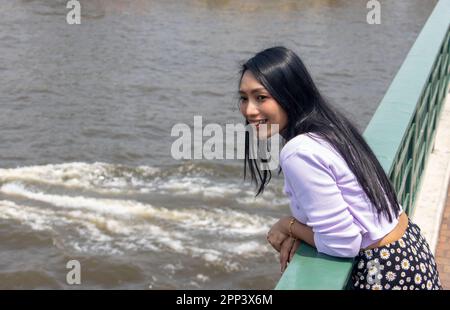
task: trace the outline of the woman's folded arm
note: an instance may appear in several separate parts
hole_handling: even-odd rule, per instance
[[[361,247],[362,237],[360,228],[354,223],[354,219],[348,207],[336,182],[336,179],[322,154],[316,150],[309,150],[298,148],[280,160],[285,178],[291,188],[292,194],[291,199],[305,212],[307,220],[304,224],[310,227],[314,234],[314,244],[319,252],[334,256],[343,257],[353,257],[357,255]],[[299,219],[300,217],[293,213],[293,216]]]

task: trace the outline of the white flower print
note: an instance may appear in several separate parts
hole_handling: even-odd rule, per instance
[[[416,273],[414,277],[414,280],[415,284],[420,284],[422,281],[422,276],[420,274]]]
[[[363,269],[363,268],[365,264],[366,263],[362,260],[360,261],[359,261],[358,265],[358,269]]]
[[[420,269],[422,273],[425,273],[426,272],[426,268],[425,264],[421,262],[420,265]]]
[[[398,242],[401,247],[404,248],[406,247],[406,245],[403,239],[399,239]]]
[[[386,264],[389,268],[392,264],[391,261],[387,261]]]
[[[410,285],[410,290],[414,290],[414,285]]]
[[[395,280],[396,278],[396,274],[394,272],[390,271],[388,271],[385,276],[387,281],[390,281],[391,282]]]
[[[395,249],[391,249],[390,251],[393,255],[395,253]]]
[[[411,247],[411,251],[412,251],[414,255],[417,255],[417,251],[415,247],[413,247],[415,246]]]
[[[411,282],[411,277],[407,277],[406,280],[406,282],[409,282],[407,283]]]
[[[395,270],[398,270],[396,271],[400,270],[400,265],[395,265]]]
[[[370,250],[367,250],[365,251],[365,255],[367,259],[371,259],[373,257],[373,253],[372,250],[368,249]]]
[[[405,277],[406,275],[406,273],[405,272],[401,272],[400,276],[401,274],[401,277]]]
[[[379,284],[375,284],[372,286],[372,290],[381,290],[384,288]]]
[[[368,274],[372,276],[378,273],[378,269],[377,266],[373,265],[371,266],[370,267],[368,273]]]
[[[390,284],[387,284],[383,287],[388,290],[389,288],[390,290]]]
[[[401,262],[401,265],[402,269],[407,270],[410,268],[410,264],[408,260],[407,259],[403,259]]]
[[[426,286],[428,290],[431,290],[432,288],[432,282],[429,280],[428,279]]]
[[[401,287],[397,285],[393,287],[392,290],[401,290]]]
[[[396,251],[398,251],[396,252],[400,254],[401,253],[401,249],[399,248],[398,247]]]
[[[383,249],[380,251],[380,255],[381,259],[387,260],[390,256],[389,250],[385,249]]]

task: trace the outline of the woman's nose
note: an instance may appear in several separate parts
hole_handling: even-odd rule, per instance
[[[248,100],[250,101],[246,104],[243,113],[244,111],[244,114],[247,118],[254,117],[259,114],[259,111],[256,105],[250,100]]]

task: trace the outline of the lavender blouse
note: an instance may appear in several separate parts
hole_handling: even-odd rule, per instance
[[[350,169],[343,158],[332,145],[317,135],[312,133],[297,136],[286,143],[280,152],[280,164],[284,173],[285,183],[284,191],[290,199],[290,208],[293,216],[300,222],[312,228],[316,247],[319,252],[338,257],[355,257],[361,248],[365,248],[377,241],[390,232],[398,224],[398,217],[391,223],[382,215],[379,220],[369,199],[357,181],[356,177]]]

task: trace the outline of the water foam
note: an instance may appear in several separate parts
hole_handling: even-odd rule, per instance
[[[206,265],[221,266],[227,271],[240,270],[240,259],[260,256],[270,251],[263,237],[276,219],[247,210],[200,205],[193,207],[168,208],[145,203],[129,198],[131,193],[167,195],[167,199],[180,199],[191,196],[206,202],[221,201],[219,205],[240,204],[251,206],[267,206],[280,197],[269,189],[263,198],[253,199],[254,192],[241,184],[226,179],[210,165],[205,167],[193,163],[163,169],[141,166],[135,168],[99,163],[66,163],[55,165],[34,166],[0,170],[0,193],[5,200],[0,201],[0,218],[12,220],[38,231],[46,231],[53,235],[55,246],[81,253],[107,255],[121,255],[133,252],[157,252],[166,251],[203,260]],[[57,194],[46,191],[53,186],[58,188]],[[119,194],[127,194],[126,199]],[[109,197],[101,197],[106,193]]]
[[[1,194],[47,203],[48,207],[34,207],[18,205],[13,202],[4,200],[0,202],[0,217],[14,219],[37,230],[56,231],[62,247],[68,247],[78,252],[114,255],[119,255],[132,251],[149,251],[153,252],[169,250],[176,253],[200,258],[207,263],[224,267],[228,272],[241,269],[240,264],[234,260],[236,255],[243,257],[252,257],[266,253],[268,248],[251,243],[242,245],[242,237],[260,236],[261,242],[265,239],[261,237],[269,228],[268,224],[274,219],[230,209],[181,209],[173,210],[129,200],[109,199],[47,194],[18,182],[3,184],[0,188]],[[235,242],[222,243],[218,242],[204,243],[205,233],[210,241],[220,236],[232,236]],[[75,227],[76,235],[64,236],[56,226]],[[164,228],[164,220],[171,224],[169,228]]]
[[[275,194],[272,188],[281,187],[277,184],[267,189],[262,197],[254,198],[254,192],[248,184],[231,179],[216,178],[212,167],[197,166],[193,164],[184,164],[175,169],[171,168],[162,169],[148,166],[128,167],[97,162],[92,164],[76,162],[74,163],[54,164],[6,169],[0,169],[0,183],[7,183],[20,182],[28,184],[37,184],[64,187],[68,189],[78,189],[101,194],[112,194],[116,195],[125,194],[143,194],[156,193],[160,195],[190,196],[207,200],[226,199],[233,200],[239,204],[249,206],[277,208],[281,205],[287,205],[288,201],[281,193]]]
[[[69,188],[88,189],[106,193],[110,192],[114,193],[123,189],[150,185],[145,182],[145,178],[152,178],[160,172],[160,168],[145,166],[141,166],[134,168],[97,162],[92,164],[77,162],[72,163],[54,164],[4,169],[0,169],[0,182],[4,183],[16,181],[68,187]]]
[[[131,200],[127,200],[96,198],[89,198],[81,196],[56,195],[43,193],[29,188],[22,184],[17,182],[4,184],[0,188],[0,192],[8,195],[17,196],[50,204],[57,207],[63,208],[84,210],[96,212],[102,214],[113,215],[120,218],[130,219],[134,217],[145,219],[160,219],[174,222],[187,229],[197,228],[205,231],[220,232],[227,234],[248,235],[257,234],[261,234],[268,230],[268,223],[272,222],[274,219],[230,209],[180,209],[173,210],[162,207],[155,207],[149,204],[145,204]]]

